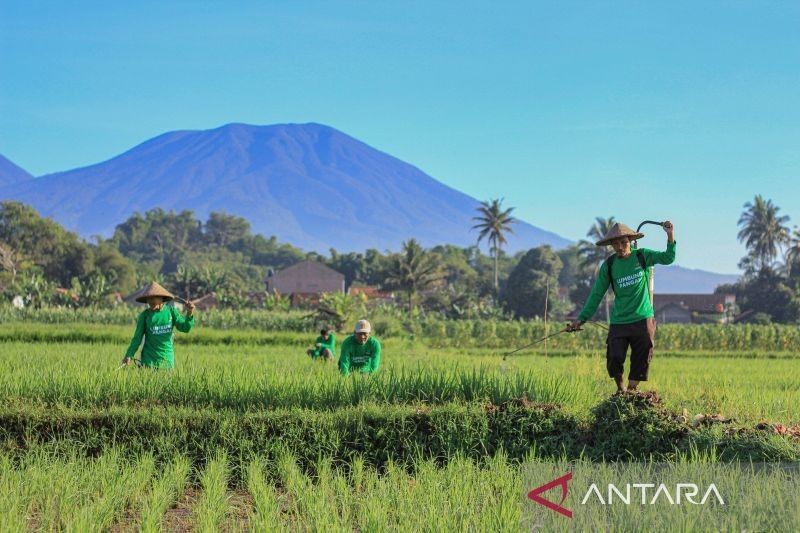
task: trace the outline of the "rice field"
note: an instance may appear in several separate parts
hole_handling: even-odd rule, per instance
[[[591,348],[544,346],[503,359],[504,346],[447,346],[418,336],[385,338],[381,371],[372,377],[339,377],[335,363],[313,362],[303,353],[313,334],[210,329],[177,338],[175,371],[119,368],[129,328],[83,324],[22,326],[14,323],[0,325],[0,502],[1,531],[373,531],[396,530],[447,531],[587,530],[791,530],[800,528],[797,466],[800,462],[800,438],[774,434],[770,429],[800,427],[800,354],[788,349],[657,350],[645,390],[656,390],[663,401],[644,419],[605,427],[594,418],[615,387],[606,374],[602,345]],[[581,506],[575,484],[564,503],[576,511],[570,521],[526,499],[527,492],[569,469],[577,481],[627,479],[617,467],[623,459],[626,473],[647,477],[657,464],[667,480],[716,480],[733,502],[726,508]],[[630,423],[656,433],[650,440],[619,440],[626,449],[613,449],[598,432]],[[699,414],[733,419],[724,425],[693,428],[690,421]],[[751,460],[768,461],[770,468],[747,470]],[[558,502],[558,489],[548,499]],[[753,431],[759,424],[771,431]]]
[[[176,347],[177,368],[168,374],[118,367],[125,347],[119,344],[5,342],[0,360],[0,396],[3,402],[41,403],[48,405],[106,407],[117,405],[167,405],[201,408],[223,408],[242,411],[294,407],[333,409],[365,403],[392,404],[440,404],[452,402],[501,402],[526,395],[530,401],[561,404],[575,413],[583,413],[615,389],[606,373],[604,354],[599,351],[544,356],[540,351],[503,358],[499,351],[480,349],[466,350],[429,348],[422,343],[393,340],[384,341],[386,356],[380,372],[369,380],[341,379],[334,363],[313,362],[305,356],[302,344],[266,346],[189,345]],[[697,413],[720,413],[748,423],[767,420],[790,424],[800,422],[800,358],[764,353],[752,358],[735,353],[687,353],[657,352],[651,367],[651,377],[643,388],[657,390],[670,408]]]
[[[254,457],[244,463],[245,478],[241,486],[230,486],[231,459],[219,451],[202,467],[194,470],[183,456],[158,466],[151,456],[127,457],[123,450],[111,449],[98,458],[56,455],[43,450],[29,454],[19,465],[0,459],[0,527],[4,531],[354,531],[408,530],[432,532],[451,531],[620,531],[648,531],[749,530],[754,523],[768,531],[796,531],[800,526],[800,479],[797,468],[712,463],[702,459],[668,464],[600,465],[583,462],[528,463],[524,468],[512,467],[500,455],[482,466],[458,457],[442,467],[429,460],[418,464],[413,474],[391,464],[380,473],[357,459],[343,469],[324,457],[317,461],[312,475],[302,470],[292,456],[286,454],[275,461]],[[636,491],[628,499],[633,505],[608,504],[607,484],[614,484],[624,496],[626,485],[646,482],[674,489],[677,483],[691,481],[700,487],[696,502],[712,483],[723,504],[713,495],[705,505],[676,506],[663,493],[653,501],[653,487],[642,504]],[[571,520],[532,504],[524,495],[540,483],[557,477],[567,470],[575,473],[566,498],[559,503],[574,514]],[[586,498],[591,483],[603,488]]]

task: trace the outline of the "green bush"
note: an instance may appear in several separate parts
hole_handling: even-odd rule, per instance
[[[567,421],[567,427],[576,432],[577,425],[559,410],[524,407],[508,409],[487,409],[480,405],[464,406],[448,405],[434,408],[388,406],[368,406],[327,411],[294,409],[255,413],[237,413],[222,411],[174,409],[112,409],[105,411],[77,410],[10,410],[0,413],[0,442],[4,443],[6,453],[25,453],[26,448],[68,441],[88,455],[96,455],[111,447],[120,447],[133,456],[151,452],[158,460],[167,460],[177,455],[185,455],[199,465],[222,449],[231,457],[268,457],[274,459],[289,450],[306,467],[314,464],[320,456],[331,457],[337,463],[348,463],[360,457],[368,464],[380,468],[391,462],[411,468],[420,457],[442,462],[456,454],[482,461],[497,454],[509,444],[515,455],[510,459],[520,461],[537,441],[548,442],[561,432],[562,421]],[[539,449],[559,451],[559,447],[551,442]]]
[[[714,434],[708,430],[692,431],[673,414],[644,398],[625,396],[608,399],[593,410],[595,418],[588,427],[556,405],[533,404],[522,398],[498,404],[445,405],[436,407],[369,405],[326,411],[291,409],[245,413],[224,410],[156,408],[94,410],[42,409],[31,406],[9,407],[0,412],[0,442],[6,455],[22,455],[34,447],[67,445],[93,457],[110,448],[119,447],[134,457],[149,453],[162,462],[183,455],[200,465],[220,451],[234,458],[265,457],[273,461],[288,451],[306,468],[312,468],[319,457],[329,457],[337,464],[350,464],[357,459],[381,469],[390,463],[411,468],[422,458],[442,464],[456,455],[482,462],[499,454],[515,464],[532,456],[549,459],[638,460],[648,459],[661,460],[694,453],[732,460],[800,460],[800,443],[781,437],[750,432],[733,435]]]

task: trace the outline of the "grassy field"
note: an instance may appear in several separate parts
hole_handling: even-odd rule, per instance
[[[309,361],[303,349],[313,336],[292,332],[208,329],[177,337],[175,371],[118,369],[130,328],[93,325],[0,324],[0,480],[1,530],[159,531],[330,530],[516,531],[546,524],[545,530],[691,530],[797,529],[797,470],[746,470],[747,461],[800,462],[800,439],[775,434],[771,429],[800,425],[800,357],[792,350],[663,350],[656,353],[645,389],[656,390],[664,402],[632,403],[626,398],[609,398],[614,386],[606,374],[602,345],[584,349],[544,347],[502,359],[502,347],[446,346],[407,337],[385,338],[381,372],[368,379],[338,376],[335,364]],[[610,460],[626,460],[625,472],[651,475],[651,465],[668,460],[667,479],[716,479],[733,503],[724,509],[692,508],[581,506],[574,491],[565,502],[576,509],[575,521],[561,522],[525,498],[528,490],[570,469],[577,480],[625,478]],[[731,423],[694,427],[691,422],[697,414],[717,414],[735,418]],[[777,521],[772,504],[791,510]]]
[[[341,380],[334,365],[309,361],[300,342],[270,346],[180,345],[176,347],[177,368],[171,373],[137,372],[132,368],[117,370],[125,346],[116,344],[5,342],[0,360],[0,394],[5,402],[31,401],[49,404],[97,406],[157,404],[244,410],[299,406],[316,409],[329,409],[369,402],[400,404],[487,401],[498,403],[527,394],[530,401],[559,403],[577,414],[583,413],[614,390],[613,381],[606,375],[604,354],[599,351],[544,356],[540,351],[503,358],[497,351],[478,349],[466,350],[429,348],[422,343],[390,339],[386,344],[381,372],[370,381]],[[791,424],[800,422],[800,358],[774,357],[765,352],[756,357],[743,357],[737,353],[685,353],[657,352],[651,367],[651,378],[643,388],[657,390],[671,409],[687,409],[690,414],[720,413],[746,423],[767,420]]]

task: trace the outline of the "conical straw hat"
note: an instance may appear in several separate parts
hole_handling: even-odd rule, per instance
[[[617,238],[626,236],[633,240],[637,240],[645,236],[644,234],[633,230],[625,224],[619,223],[615,223],[602,239],[595,244],[598,246],[605,246],[610,245],[612,240]]]
[[[157,282],[153,281],[142,291],[140,295],[136,297],[136,301],[142,303],[147,303],[147,298],[153,296],[158,296],[162,297],[166,301],[173,300],[174,296],[168,291],[159,284]]]

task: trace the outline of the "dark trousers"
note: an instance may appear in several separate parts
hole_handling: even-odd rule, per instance
[[[623,374],[625,361],[629,346],[631,350],[631,361],[629,379],[639,381],[647,381],[649,366],[652,359],[656,326],[654,317],[628,324],[611,324],[607,339],[607,369],[610,377],[615,377]]]

